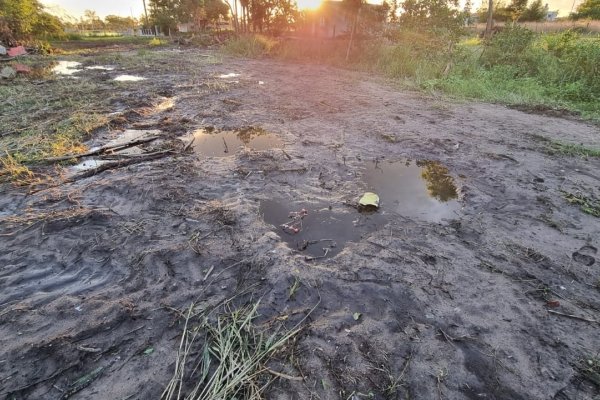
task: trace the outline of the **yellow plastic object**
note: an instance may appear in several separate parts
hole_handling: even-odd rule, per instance
[[[365,192],[359,201],[359,205],[364,206],[368,206],[379,207],[379,204],[380,200],[378,195],[374,193],[370,192]]]

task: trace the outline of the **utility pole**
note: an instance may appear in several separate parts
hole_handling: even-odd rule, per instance
[[[146,22],[146,27],[150,26],[149,25],[147,10],[146,5],[146,0],[143,0],[143,3]]]
[[[490,39],[492,35],[493,21],[493,0],[489,0],[488,7],[488,12],[486,28],[484,35],[485,40],[486,39]]]

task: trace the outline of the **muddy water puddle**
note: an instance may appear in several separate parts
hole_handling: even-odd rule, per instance
[[[123,145],[138,140],[160,135],[161,131],[159,130],[136,130],[128,129],[118,133],[117,137],[107,142],[102,146],[116,146]],[[70,167],[71,172],[80,172],[96,168],[111,161],[98,158],[87,158]],[[129,155],[143,154],[143,150],[138,146],[133,146],[111,152],[112,154]],[[101,147],[91,147],[90,151],[98,150]]]
[[[71,75],[87,70],[112,71],[116,68],[109,66],[98,65],[83,67],[81,62],[61,60],[62,61],[57,61],[56,65],[52,68],[52,72],[59,75],[71,76]]]
[[[139,81],[146,80],[146,78],[140,76],[128,75],[119,75],[113,79],[114,81],[125,82],[135,82]]]
[[[252,127],[231,131],[215,131],[204,129],[194,132],[193,136],[194,140],[193,147],[196,153],[204,156],[213,157],[225,157],[234,155],[242,146],[254,150],[261,151],[283,147],[283,142],[279,137],[260,128]]]
[[[355,210],[344,207],[331,207],[325,204],[316,204],[279,200],[262,200],[260,204],[260,213],[263,217],[265,222],[274,226],[275,230],[284,241],[288,243],[290,247],[305,254],[308,260],[332,257],[341,252],[347,243],[360,241],[363,236],[384,226],[386,222],[385,216],[375,213],[359,213]]]
[[[66,61],[58,61],[56,65],[52,68],[52,72],[59,75],[65,75],[69,76],[81,71],[81,63],[74,61]]]
[[[438,162],[434,161],[425,161],[405,160],[401,161],[380,161],[369,164],[363,173],[363,180],[366,184],[368,189],[378,194],[380,198],[380,212],[387,214],[394,213],[431,222],[440,222],[444,219],[456,218],[461,207],[458,197],[458,191],[454,181],[448,169]]]

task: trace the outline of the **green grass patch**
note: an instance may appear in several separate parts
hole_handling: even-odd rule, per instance
[[[582,145],[576,144],[572,144],[557,142],[551,142],[549,150],[552,154],[558,154],[567,156],[589,158],[600,158],[600,148],[595,148],[589,147]]]
[[[581,211],[587,214],[591,215],[595,217],[600,218],[600,200],[595,198],[586,196],[580,193],[572,193],[564,191],[560,191],[565,199],[571,204],[578,205]]]

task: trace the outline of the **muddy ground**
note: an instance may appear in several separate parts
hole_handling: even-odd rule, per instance
[[[94,133],[88,146],[102,145],[119,136],[121,129],[156,129],[167,138],[152,149],[172,143],[176,151],[157,158],[83,176],[68,168],[51,184],[31,188],[2,184],[0,200],[0,399],[157,399],[172,375],[182,327],[179,311],[194,303],[209,306],[238,294],[238,304],[261,300],[260,312],[264,319],[299,319],[313,309],[296,341],[293,357],[277,365],[281,372],[303,379],[278,379],[265,394],[269,399],[592,399],[600,395],[596,371],[600,349],[600,264],[598,258],[600,220],[565,199],[565,192],[600,199],[600,159],[551,154],[549,145],[555,141],[598,147],[600,128],[585,122],[524,113],[497,105],[455,102],[402,89],[379,77],[325,66],[230,58],[204,50],[162,50],[161,65],[119,65],[128,52],[113,60],[114,71],[90,70],[78,76],[110,86],[122,99],[111,106],[115,123]],[[375,161],[431,160],[447,167],[457,188],[459,206],[439,220],[403,214],[401,204],[393,210],[384,196],[378,213],[363,218],[383,218],[367,230],[353,205],[369,187],[362,178],[366,166]],[[345,243],[343,231],[334,255],[313,260],[290,244],[289,234],[264,220],[265,204],[276,204],[288,210],[328,210],[342,221],[350,219],[361,233]],[[279,137],[280,145],[271,149],[233,148],[223,157],[209,157],[183,148],[196,129],[262,129]],[[188,69],[180,56],[212,59],[199,68]],[[122,73],[146,77],[146,81],[113,83],[111,78]],[[96,63],[92,53],[83,65]],[[325,235],[316,228],[314,241]]]

